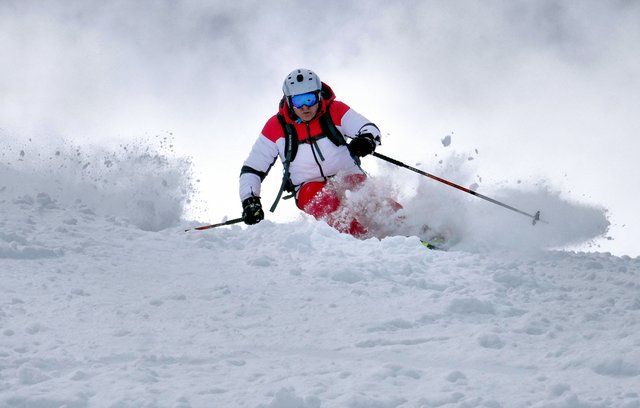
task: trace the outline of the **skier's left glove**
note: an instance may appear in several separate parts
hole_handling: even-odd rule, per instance
[[[242,217],[245,224],[250,225],[256,224],[264,219],[264,212],[261,205],[261,202],[259,197],[252,196],[242,201],[243,211]]]
[[[376,147],[375,137],[370,133],[363,133],[356,136],[348,145],[348,149],[353,157],[354,156],[363,157],[374,152]]]

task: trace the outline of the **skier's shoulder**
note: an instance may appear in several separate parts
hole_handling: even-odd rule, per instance
[[[333,100],[328,107],[331,118],[335,124],[339,125],[341,123],[342,119],[347,112],[351,109],[347,104],[339,100]]]
[[[332,115],[339,115],[340,117],[344,115],[345,113],[351,109],[345,102],[339,100],[335,100],[331,102],[330,107],[330,111]]]
[[[271,141],[276,142],[280,138],[284,137],[284,130],[281,125],[277,114],[275,114],[266,122],[261,133],[265,137]]]

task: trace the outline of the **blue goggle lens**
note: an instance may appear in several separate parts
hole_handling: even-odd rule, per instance
[[[318,102],[318,97],[317,92],[312,92],[308,93],[291,96],[291,102],[294,108],[300,108],[304,106],[310,107],[314,105]]]

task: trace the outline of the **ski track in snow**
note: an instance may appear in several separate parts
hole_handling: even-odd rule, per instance
[[[640,258],[618,257],[605,253],[588,253],[531,248],[479,247],[468,242],[447,252],[425,250],[417,237],[393,236],[362,241],[338,233],[323,223],[305,219],[281,225],[266,221],[250,228],[236,227],[185,233],[194,223],[180,221],[180,205],[168,200],[156,209],[173,227],[139,218],[139,209],[111,196],[110,206],[99,205],[103,193],[92,191],[73,201],[63,190],[28,181],[36,176],[9,168],[0,186],[0,407],[250,407],[254,408],[369,407],[640,407]],[[147,194],[161,197],[173,184],[166,179]],[[62,184],[76,182],[62,174]]]

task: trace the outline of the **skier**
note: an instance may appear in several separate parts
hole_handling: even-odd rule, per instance
[[[298,208],[318,219],[322,219],[339,231],[359,237],[367,236],[367,228],[358,219],[358,214],[352,214],[342,205],[345,191],[359,189],[367,178],[360,166],[360,158],[372,153],[380,143],[380,132],[376,125],[341,101],[336,100],[332,89],[320,80],[317,74],[310,70],[301,68],[293,70],[285,79],[283,85],[283,96],[279,104],[279,112],[268,120],[253,147],[241,170],[239,188],[243,211],[243,221],[249,225],[258,223],[265,217],[260,198],[261,184],[279,155],[284,167],[284,176],[280,194],[283,189],[293,193]]]

